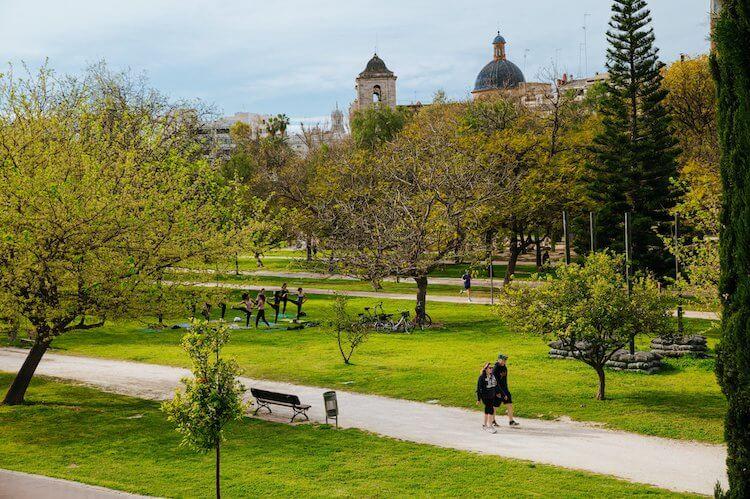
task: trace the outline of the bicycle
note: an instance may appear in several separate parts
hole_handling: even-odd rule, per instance
[[[399,320],[393,327],[393,331],[396,332],[410,333],[414,327],[414,323],[410,319],[410,313],[407,311],[403,311]]]

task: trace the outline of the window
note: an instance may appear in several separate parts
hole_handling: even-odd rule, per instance
[[[374,103],[378,103],[381,102],[381,88],[378,84],[373,87],[373,93],[372,98]]]

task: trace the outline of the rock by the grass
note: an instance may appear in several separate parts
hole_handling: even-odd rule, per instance
[[[690,356],[702,358],[707,357],[708,350],[706,337],[701,335],[691,335],[693,336],[658,337],[652,340],[651,345],[652,351],[664,357],[677,357]]]
[[[653,374],[657,372],[661,369],[661,357],[658,353],[638,351],[631,355],[629,351],[621,349],[615,352],[611,358],[605,365],[610,369],[617,370]],[[575,354],[565,346],[562,341],[557,340],[549,343],[550,350],[549,355],[551,358],[562,359],[575,359]],[[584,351],[590,346],[585,342],[578,341],[575,346],[578,351]]]

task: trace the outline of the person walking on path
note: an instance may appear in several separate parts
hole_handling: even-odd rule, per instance
[[[466,293],[468,297],[468,301],[471,302],[471,274],[469,270],[467,269],[464,273],[462,277],[463,281],[463,288],[462,293]]]
[[[257,310],[255,324],[256,330],[261,320],[265,323],[268,328],[270,328],[270,324],[268,322],[265,317],[265,310],[266,300],[265,291],[263,288],[257,296]]]
[[[497,433],[493,424],[495,415],[495,403],[498,394],[497,389],[497,379],[494,374],[492,364],[488,361],[484,366],[477,381],[476,395],[477,397],[477,404],[484,403],[484,416],[483,429],[492,433]]]
[[[282,317],[286,318],[286,311],[287,303],[289,299],[289,293],[288,286],[286,282],[284,282],[281,287],[280,294],[280,299],[283,304]]]
[[[498,356],[498,360],[495,364],[493,370],[493,374],[496,380],[497,388],[497,398],[496,403],[497,407],[503,404],[507,407],[506,408],[510,426],[519,426],[519,424],[514,420],[512,396],[508,388],[508,374],[507,361],[508,357],[501,353]]]

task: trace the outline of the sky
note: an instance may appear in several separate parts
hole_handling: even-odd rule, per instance
[[[508,58],[521,68],[530,82],[555,63],[560,72],[592,74],[605,68],[606,33],[611,3],[607,0],[380,0],[367,2],[360,0],[221,0],[0,0],[0,62],[24,63],[33,68],[47,60],[58,73],[79,73],[88,65],[104,59],[113,68],[146,74],[155,88],[176,99],[201,99],[223,115],[243,111],[267,114],[286,113],[294,123],[323,121],[337,104],[345,111],[354,97],[354,80],[376,50],[397,77],[398,103],[429,102],[436,90],[443,89],[451,99],[467,99],[479,71],[492,57],[491,42],[499,28],[506,39]],[[662,60],[668,62],[678,59],[681,53],[692,55],[708,52],[708,0],[649,0],[655,33]],[[584,52],[584,21],[587,44]]]

